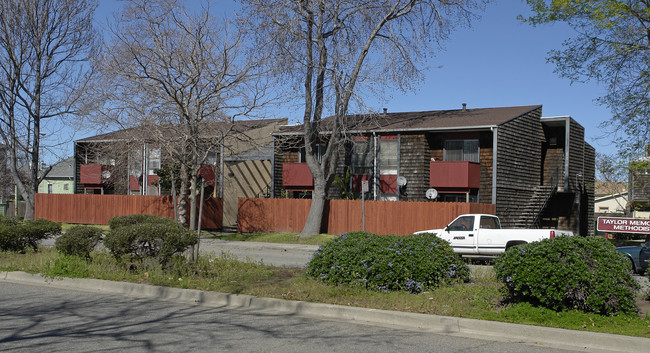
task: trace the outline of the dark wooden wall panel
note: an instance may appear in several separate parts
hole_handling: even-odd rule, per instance
[[[497,153],[497,203],[496,212],[501,219],[503,227],[511,227],[532,196],[535,188],[540,185],[541,163],[541,148],[543,133],[540,120],[541,114],[541,106],[526,114],[511,120],[499,126],[498,130]]]
[[[428,157],[427,144],[426,137],[422,134],[402,134],[400,137],[400,166],[399,175],[407,178],[407,184],[405,189],[406,195],[400,195],[400,201],[426,201],[426,191],[429,187],[429,179],[430,157]]]

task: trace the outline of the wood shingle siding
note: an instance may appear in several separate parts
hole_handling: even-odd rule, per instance
[[[541,114],[541,108],[538,108],[520,117],[514,119],[498,127],[497,188],[510,188],[528,190],[540,184],[539,165],[541,158],[541,142],[542,136],[540,120]]]
[[[497,154],[497,203],[497,215],[501,216],[502,226],[507,227],[513,226],[518,216],[532,196],[535,188],[540,184],[540,171],[542,128],[540,123],[541,106],[498,127]]]
[[[346,145],[341,145],[337,151],[338,157],[338,161],[335,175],[339,177],[344,183],[348,167],[350,164],[350,147]],[[331,185],[327,191],[327,199],[340,199],[343,191],[342,187],[336,184],[332,181]]]
[[[587,205],[586,213],[588,216],[588,221],[586,225],[582,224],[582,228],[586,230],[586,233],[581,232],[581,234],[594,234],[594,223],[595,215],[594,217],[595,199],[595,184],[596,180],[595,175],[595,154],[596,156],[595,148],[585,142],[585,150],[584,154],[585,166],[585,190],[587,194],[584,201],[586,201]]]
[[[480,186],[478,203],[492,203],[492,176],[494,163],[493,162],[493,132],[482,132],[480,136]]]
[[[426,201],[426,191],[429,187],[429,172],[430,158],[427,158],[427,141],[424,134],[402,134],[400,137],[400,158],[399,175],[406,178],[407,184],[404,190],[406,194],[400,195],[400,200],[405,201]]]
[[[586,173],[585,164],[585,151],[584,128],[578,124],[572,119],[570,119],[569,126],[569,162],[568,185],[569,189],[566,191],[579,191]]]

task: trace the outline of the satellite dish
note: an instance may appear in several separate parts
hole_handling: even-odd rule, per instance
[[[407,179],[405,177],[401,176],[400,176],[398,177],[397,178],[397,185],[401,187],[406,185],[407,183]]]
[[[437,190],[433,188],[431,188],[426,191],[426,195],[427,199],[433,200],[433,199],[437,198],[438,194]]]

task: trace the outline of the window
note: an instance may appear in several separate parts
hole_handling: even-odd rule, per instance
[[[142,162],[142,148],[138,148],[130,151],[129,155],[128,164],[128,170],[130,175],[137,178],[142,175],[142,169],[143,171]]]
[[[327,146],[325,143],[320,143],[315,146],[314,147],[314,151],[315,150],[318,162],[321,163],[322,161],[322,156],[325,154]],[[299,162],[303,163],[306,162],[306,149],[307,148],[303,147],[300,149]]]
[[[480,222],[480,228],[483,229],[500,229],[500,223],[497,217],[488,217],[482,216]]]
[[[474,216],[462,216],[464,217],[460,217],[455,221],[449,225],[449,230],[452,231],[472,231],[474,227]]]
[[[48,194],[52,194],[53,192],[53,184],[47,184],[47,192]]]
[[[469,201],[470,203],[474,203],[478,202],[478,195],[475,193],[470,193],[468,198],[467,193],[438,193],[438,200],[444,202],[454,202],[463,203]]]
[[[444,161],[460,161],[479,162],[479,141],[475,139],[471,140],[449,140],[445,141],[444,152]]]
[[[370,139],[363,141],[355,141],[353,148],[351,159],[351,174],[356,175],[370,175],[372,170],[372,157]]]
[[[160,169],[161,167],[161,150],[158,146],[158,148],[149,148],[148,163],[148,165],[149,175],[153,175],[155,169]]]
[[[106,165],[110,165],[115,166],[116,162],[115,158],[109,153],[111,152],[99,152],[97,158],[97,164]]]
[[[216,166],[218,161],[218,153],[213,151],[209,151],[211,152],[208,152],[205,162],[205,164],[210,165]]]
[[[599,212],[602,213],[608,213],[609,211],[609,207],[601,207],[603,206],[599,207]]]
[[[390,140],[385,140],[381,139],[380,142],[379,160],[380,166],[380,174],[385,175],[396,175],[398,167],[398,140],[394,139]]]
[[[63,185],[63,189],[67,191],[68,189],[69,191],[69,185],[70,184],[66,183]]]

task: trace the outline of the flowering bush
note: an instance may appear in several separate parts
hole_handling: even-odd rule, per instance
[[[596,237],[581,237],[575,236],[554,238],[513,247],[500,256],[495,262],[494,267],[498,279],[504,282],[509,296],[513,301],[522,301],[556,310],[574,309],[601,314],[632,313],[637,311],[634,300],[636,291],[640,288],[630,273],[628,260],[604,239]]]
[[[321,247],[314,255],[307,268],[308,275],[329,283],[361,285],[369,289],[385,291],[403,290],[414,293],[418,293],[427,289],[458,281],[468,281],[470,273],[469,268],[445,241],[431,234],[402,236],[380,236],[363,232],[345,233]]]

